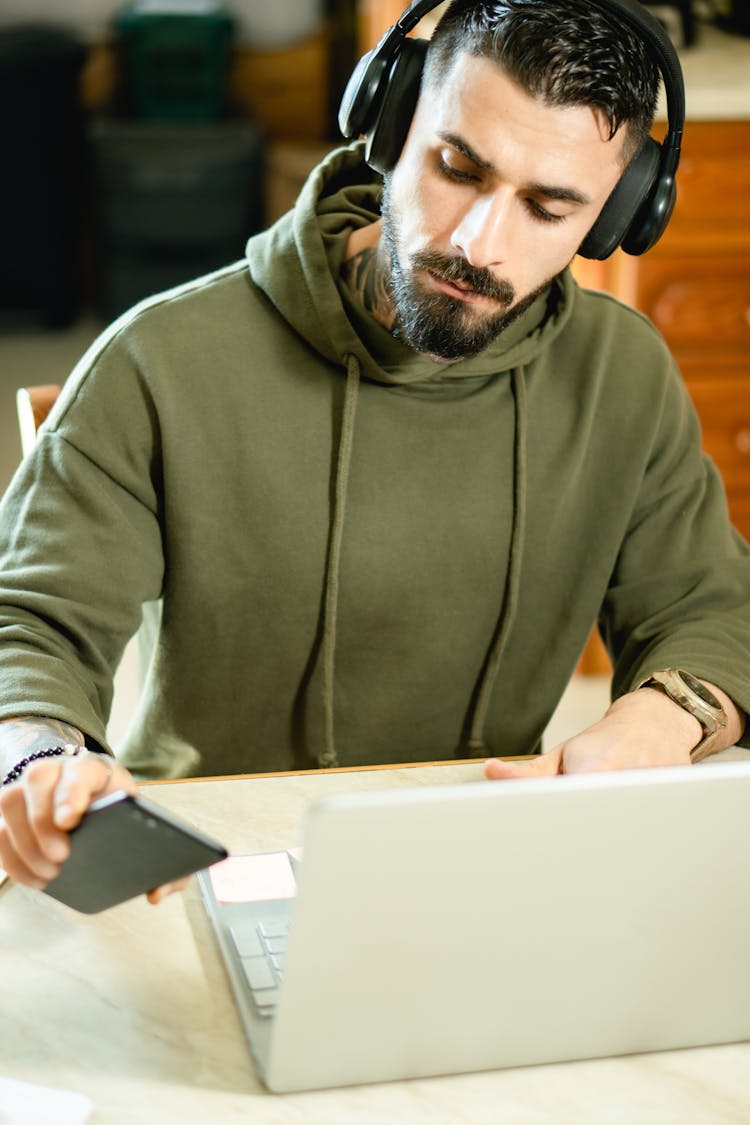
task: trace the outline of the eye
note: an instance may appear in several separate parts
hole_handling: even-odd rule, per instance
[[[529,209],[534,218],[543,223],[563,223],[568,216],[551,213],[543,207],[533,198],[528,198],[526,202]]]
[[[438,159],[438,166],[441,174],[451,181],[461,183],[471,183],[478,182],[479,178],[475,173],[465,169],[457,167],[449,163],[444,154],[440,153]]]

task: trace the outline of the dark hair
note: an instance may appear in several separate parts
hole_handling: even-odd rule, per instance
[[[609,125],[611,139],[622,125],[628,125],[623,155],[627,163],[643,146],[653,123],[659,84],[659,70],[642,39],[614,13],[582,0],[454,0],[434,31],[427,56],[424,85],[435,85],[447,72],[459,52],[494,59],[526,92],[552,106],[588,105],[602,112]]]

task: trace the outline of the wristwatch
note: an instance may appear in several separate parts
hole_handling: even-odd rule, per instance
[[[691,762],[696,763],[718,750],[715,745],[728,723],[728,717],[721,703],[716,697],[703,683],[690,673],[674,668],[670,668],[654,672],[638,684],[637,688],[649,687],[658,689],[698,720],[703,731],[703,737],[690,753]]]

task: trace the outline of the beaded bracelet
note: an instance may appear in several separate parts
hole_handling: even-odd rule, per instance
[[[22,759],[11,769],[2,783],[3,786],[10,784],[19,778],[26,767],[34,761],[64,755],[75,756],[87,749],[84,745],[64,744],[33,753]]]

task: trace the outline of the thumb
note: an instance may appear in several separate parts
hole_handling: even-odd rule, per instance
[[[548,752],[523,761],[511,761],[494,758],[487,761],[484,766],[485,778],[492,780],[506,780],[552,776],[560,773],[562,766],[562,745]]]
[[[54,796],[54,823],[58,828],[69,830],[76,826],[94,798],[118,789],[123,789],[130,793],[136,792],[136,786],[130,774],[109,756],[85,752],[64,766]]]

